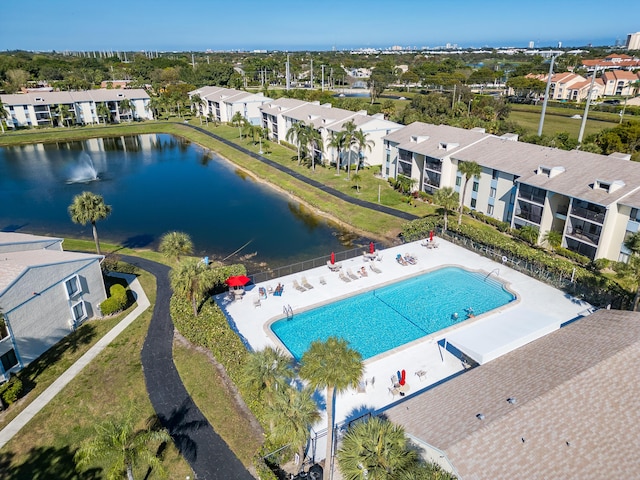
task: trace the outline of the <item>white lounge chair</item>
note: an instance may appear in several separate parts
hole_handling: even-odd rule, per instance
[[[345,275],[341,270],[339,273],[339,278],[346,283],[352,282],[351,281],[351,279]]]
[[[321,285],[326,285],[327,282],[326,281],[324,277],[322,275],[320,278],[319,276],[319,281]]]
[[[315,288],[307,281],[306,276],[302,276],[301,280],[302,286],[308,290]]]
[[[336,272],[341,270],[342,266],[339,264],[332,264],[330,260],[328,260],[327,263],[328,268],[333,272]]]
[[[372,265],[371,263],[370,268],[374,273],[379,274],[383,272],[373,264]]]
[[[302,287],[295,278],[292,283],[293,283],[293,287],[297,290],[301,292],[305,292],[306,290],[306,288]]]
[[[348,275],[350,279],[355,280],[359,279],[359,277],[353,273],[351,269],[347,269],[347,275]]]

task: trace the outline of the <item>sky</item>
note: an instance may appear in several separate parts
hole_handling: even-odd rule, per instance
[[[456,44],[461,47],[508,46],[527,47],[532,40],[536,47],[558,46],[613,45],[618,41],[624,45],[627,34],[640,31],[640,1],[625,2],[623,11],[607,12],[606,2],[591,0],[561,2],[546,0],[531,2],[496,0],[457,1],[409,0],[344,0],[302,1],[280,0],[269,2],[262,0],[144,0],[29,0],[28,2],[5,1],[0,8],[0,50],[66,51],[95,50],[127,51],[284,50],[288,51],[402,47],[432,47]]]

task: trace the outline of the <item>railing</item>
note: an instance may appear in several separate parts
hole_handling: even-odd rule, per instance
[[[518,199],[522,199],[527,201],[531,201],[540,204],[544,204],[545,200],[545,196],[543,195],[536,195],[530,192],[520,190],[518,194]]]
[[[581,240],[586,240],[593,244],[593,245],[597,246],[599,242],[600,236],[599,234],[593,234],[585,232],[579,229],[574,228],[572,232],[567,231],[567,235],[576,239]]]
[[[537,214],[533,214],[529,212],[521,211],[522,212],[515,215],[516,217],[538,225],[540,225],[541,221],[541,215]]]
[[[440,162],[428,162],[426,163],[425,164],[425,169],[427,169],[433,171],[441,172],[442,170],[442,163]]]
[[[297,273],[326,265],[331,258],[331,254],[328,255],[300,262],[285,266],[275,268],[270,270],[248,275],[254,284],[264,282],[276,278]],[[364,252],[368,252],[369,246],[365,247],[362,246],[351,249],[334,253],[336,263],[360,256]],[[374,244],[377,251],[377,244]]]
[[[628,309],[631,299],[623,292],[571,281],[571,275],[564,275],[550,271],[543,265],[517,257],[511,253],[498,248],[478,243],[473,240],[449,231],[445,233],[439,230],[439,235],[443,238],[467,249],[506,265],[524,274],[567,292],[578,298],[583,298],[594,306],[604,307],[608,305],[616,309]]]
[[[576,216],[597,222],[602,224],[604,220],[605,214],[604,212],[599,212],[579,207],[573,206],[571,212],[572,215]]]

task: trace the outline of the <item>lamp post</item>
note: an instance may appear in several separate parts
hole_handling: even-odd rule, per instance
[[[560,54],[552,55],[551,59],[547,82],[543,104],[539,125],[538,132],[538,136],[542,136],[542,132],[548,99],[550,89],[552,74],[553,76],[553,68],[556,57]]]
[[[470,117],[471,105],[473,101],[473,98],[469,100],[468,107],[468,117]]]

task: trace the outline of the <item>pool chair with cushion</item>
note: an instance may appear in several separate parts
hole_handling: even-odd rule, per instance
[[[293,287],[297,290],[301,292],[305,292],[307,289],[301,286],[295,278],[292,283],[293,283]]]
[[[370,267],[371,271],[375,272],[373,273],[379,274],[383,272],[373,264],[371,264]]]
[[[347,274],[350,279],[355,280],[359,279],[359,277],[353,273],[351,269],[349,269],[351,268],[347,269]]]
[[[402,265],[405,266],[409,265],[407,261],[403,258],[401,254],[397,254],[396,259],[397,262]]]
[[[340,271],[339,276],[340,279],[346,283],[347,283],[351,282],[351,279],[346,276],[342,271]]]
[[[306,276],[302,276],[301,280],[302,286],[308,290],[315,288],[307,281],[307,280]]]

